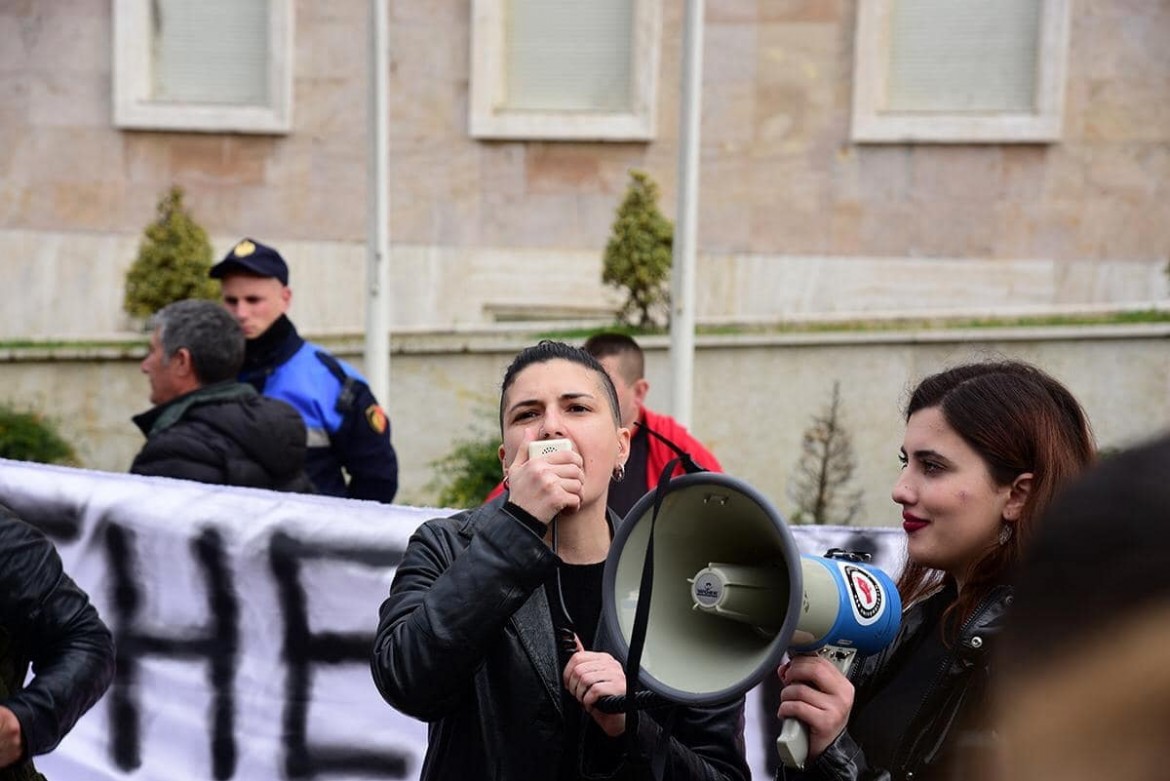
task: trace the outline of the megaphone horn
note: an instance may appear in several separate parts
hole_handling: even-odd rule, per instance
[[[699,472],[673,478],[662,501],[655,531],[652,595],[638,681],[647,689],[675,702],[700,706],[733,701],[779,666],[796,628],[803,594],[799,552],[782,518],[761,495],[746,484],[724,473]],[[616,531],[604,569],[602,617],[608,635],[616,641],[615,656],[625,663],[629,650],[655,499],[652,491],[639,500]]]
[[[892,641],[900,623],[901,601],[890,577],[850,554],[831,552],[826,557],[802,556],[780,514],[752,487],[724,473],[698,472],[670,479],[665,495],[646,494],[634,506],[616,532],[604,567],[602,621],[619,661],[628,664],[652,525],[655,529],[649,606],[636,682],[657,697],[689,706],[709,706],[732,702],[776,670],[787,652],[823,652],[845,672],[854,655],[876,652]],[[802,767],[807,740],[803,725],[785,723],[778,748],[787,765]],[[598,706],[613,713],[624,709],[619,697]],[[656,524],[651,523],[657,499],[661,500]]]

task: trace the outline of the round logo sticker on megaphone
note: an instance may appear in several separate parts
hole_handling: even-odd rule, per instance
[[[886,601],[883,596],[883,589],[875,576],[870,572],[855,565],[850,564],[841,566],[845,581],[848,585],[855,618],[859,624],[866,625],[871,624],[881,616],[884,605]]]

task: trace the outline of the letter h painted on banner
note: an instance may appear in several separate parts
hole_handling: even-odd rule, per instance
[[[221,536],[216,530],[206,529],[190,542],[207,588],[209,624],[196,636],[168,637],[138,631],[135,627],[142,600],[141,588],[135,576],[140,571],[132,531],[112,522],[106,529],[105,539],[111,574],[111,603],[114,617],[113,626],[117,649],[115,682],[110,691],[113,761],[122,771],[136,770],[141,764],[140,705],[136,697],[139,660],[151,656],[178,659],[206,659],[212,698],[211,758],[213,779],[225,781],[234,775],[237,759],[234,731],[235,706],[233,690],[239,647],[239,608]]]

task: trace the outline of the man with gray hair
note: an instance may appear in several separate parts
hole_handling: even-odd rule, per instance
[[[149,377],[151,402],[157,406],[133,419],[148,439],[132,463],[131,473],[170,477],[214,484],[245,486],[285,491],[312,492],[313,487],[304,471],[307,435],[304,421],[294,408],[285,402],[261,396],[252,386],[235,381],[244,357],[245,335],[233,316],[214,301],[184,300],[166,306],[153,317],[150,349],[140,368]]]

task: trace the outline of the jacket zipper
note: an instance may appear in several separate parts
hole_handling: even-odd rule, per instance
[[[955,651],[950,649],[939,668],[930,685],[926,690],[912,717],[907,725],[912,727],[919,718],[925,705],[935,691],[954,660]],[[995,588],[980,603],[960,629],[956,642],[956,648],[962,643],[967,632],[993,601]],[[907,766],[911,758],[908,754],[911,748],[920,741],[917,736],[909,741],[910,745],[904,740],[898,751],[894,765],[899,768],[902,776],[907,778],[909,773],[914,772]]]

